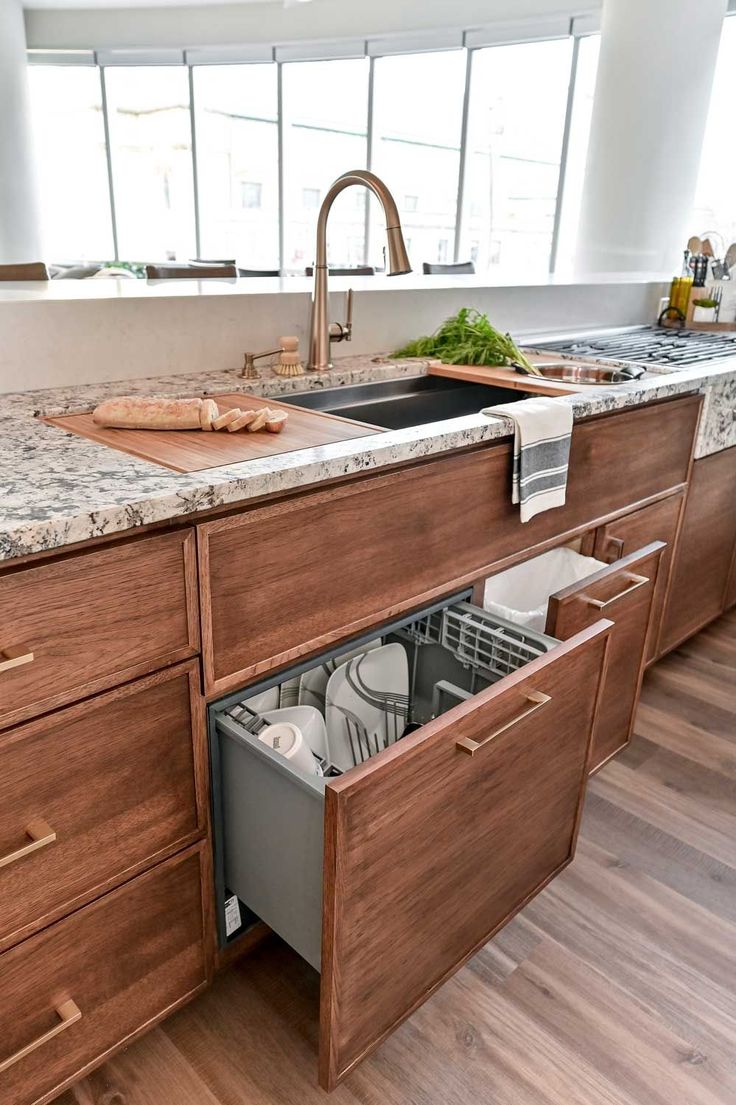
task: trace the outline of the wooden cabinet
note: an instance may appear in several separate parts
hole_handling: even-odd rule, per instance
[[[198,670],[191,662],[148,677],[0,735],[0,951],[202,836],[206,829],[206,758],[203,709],[197,693]]]
[[[207,861],[203,845],[181,854],[0,955],[0,1099],[4,1105],[43,1105],[123,1043],[132,1039],[205,985],[209,972],[204,950],[205,919],[201,895],[202,865]]]
[[[182,531],[118,543],[90,552],[67,556],[32,568],[9,570],[0,576],[0,729],[196,654],[198,650],[198,623],[193,530]]]
[[[662,550],[650,617],[650,627],[645,652],[646,663],[656,658],[663,614],[684,498],[681,492],[607,523],[595,532],[592,550],[592,555],[601,560],[612,563],[654,541],[662,541],[667,546]]]
[[[674,563],[660,641],[660,650],[664,652],[674,647],[719,615],[729,602],[730,575],[736,544],[736,447],[694,461],[688,490],[680,536]]]
[[[588,420],[574,427],[566,507],[542,514],[523,526],[511,501],[511,446],[505,442],[351,482],[336,488],[306,494],[198,526],[201,574],[205,689],[209,696],[226,692],[263,672],[343,639],[402,611],[414,609],[522,554],[557,542],[560,534],[579,530],[686,482],[701,397],[691,396]]]
[[[666,546],[661,542],[653,542],[582,581],[550,596],[546,631],[563,640],[595,623],[601,616],[609,617],[613,623],[606,671],[598,716],[594,732],[590,769],[595,770],[629,742],[642,678],[653,599],[656,590],[660,559]]]
[[[224,829],[226,837],[224,880],[228,887],[321,969],[320,1082],[330,1089],[573,858],[610,623],[601,619],[596,624],[524,665],[336,779],[303,775],[224,714],[218,720]],[[451,607],[467,625],[473,608]],[[515,636],[506,647],[521,648]]]

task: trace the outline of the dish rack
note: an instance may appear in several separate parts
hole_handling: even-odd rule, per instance
[[[464,666],[475,670],[492,683],[519,669],[550,650],[556,642],[542,634],[506,621],[467,602],[459,602],[450,607],[430,613],[400,630],[399,635],[405,636],[418,646],[433,644],[446,648]]]

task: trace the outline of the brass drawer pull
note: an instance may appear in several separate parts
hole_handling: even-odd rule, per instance
[[[507,731],[531,716],[551,701],[551,697],[539,691],[528,691],[524,697],[532,704],[516,716],[496,730],[483,740],[478,742],[466,737],[462,738],[456,742],[457,749],[472,756]]]
[[[624,597],[650,582],[649,577],[634,575],[627,576],[630,585],[607,600],[603,600],[592,598],[587,599],[588,605],[592,606],[600,610],[604,610]]]
[[[15,647],[9,646],[0,650],[0,673],[4,672],[31,662],[35,659],[33,651],[25,651],[24,646]]]
[[[56,832],[43,820],[38,819],[30,823],[25,830],[27,836],[31,838],[31,842],[15,851],[4,856],[0,857],[0,868],[7,866],[53,843],[57,838]]]
[[[2,1073],[37,1049],[53,1039],[82,1018],[82,1013],[74,1001],[70,999],[57,1006],[56,1011],[59,1018],[59,1023],[34,1041],[6,1059],[0,1061],[0,1075]]]

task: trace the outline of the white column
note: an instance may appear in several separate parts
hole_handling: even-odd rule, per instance
[[[20,0],[1,0],[0,5],[0,263],[26,262],[42,259],[34,171],[34,161],[30,123],[24,19]]]
[[[604,0],[600,59],[594,103],[576,255],[576,268],[579,272],[676,271],[687,239],[697,229],[689,225],[719,41],[727,0]]]

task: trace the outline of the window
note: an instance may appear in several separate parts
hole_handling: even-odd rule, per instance
[[[183,67],[136,66],[105,68],[115,205],[120,257],[128,260],[151,261],[165,259],[185,261],[196,255],[190,118],[187,72]]]
[[[412,264],[415,269],[438,256],[441,241],[445,241],[448,252],[452,254],[454,246],[466,56],[464,49],[376,58],[375,65],[373,168],[386,182],[397,200],[404,229],[412,241]],[[373,263],[380,264],[384,242],[382,214],[373,204],[371,240]]]
[[[308,210],[314,210],[319,208],[320,204],[320,190],[316,188],[302,188],[302,206]]]
[[[279,266],[278,149],[277,105],[277,66],[270,64],[196,66],[193,71],[201,249],[202,256],[234,256],[244,268],[276,270]]]
[[[471,242],[478,242],[478,264],[480,269],[496,266],[528,272],[547,270],[550,258],[571,61],[572,39],[557,40],[482,48],[473,55],[466,160],[466,180],[460,259],[464,261],[471,250]]]
[[[314,210],[334,179],[348,169],[365,167],[367,154],[368,59],[284,63],[283,70],[284,155],[284,267],[286,272],[301,273],[313,263],[316,225]],[[349,190],[336,198],[329,225],[328,261],[331,265],[353,267],[365,263],[365,195],[359,204]]]
[[[248,209],[259,208],[262,206],[262,184],[245,181],[241,181],[241,206]]]
[[[547,269],[558,215],[557,258],[561,266],[572,258],[581,197],[597,62],[598,36],[579,39],[575,56],[573,38],[367,58],[296,62],[195,65],[152,65],[68,66],[33,64],[31,74],[47,251],[50,260],[109,259],[117,238],[118,256],[125,261],[187,260],[194,255],[236,257],[241,267],[301,274],[313,263],[317,212],[333,180],[349,168],[371,166],[395,195],[415,270],[425,261],[474,260],[478,271],[497,266],[531,272]],[[385,240],[381,207],[364,189],[351,188],[336,197],[329,223],[328,261],[333,267],[384,266]],[[718,172],[719,145],[715,137],[699,191],[697,224],[728,224],[727,172]],[[577,64],[563,195],[557,205],[562,141],[573,55]],[[728,94],[714,95],[714,111],[724,115]],[[459,196],[462,143],[465,139],[463,195]],[[463,135],[463,104],[468,87],[467,132]],[[105,150],[104,87],[110,150]],[[723,119],[712,127],[715,135],[729,125]]]
[[[110,260],[114,255],[99,71],[93,66],[29,66],[29,75],[42,223],[42,237],[45,257],[56,260]]]
[[[556,270],[571,270],[573,266],[582,196],[600,47],[600,35],[592,35],[579,40],[573,104],[566,165],[564,193],[562,202]]]
[[[693,213],[685,234],[705,237],[717,235],[714,247],[724,252],[736,238],[736,203],[734,199],[734,180],[736,176],[736,149],[731,139],[733,131],[733,74],[736,67],[736,17],[730,16],[724,22],[715,73],[706,131],[703,145]]]

